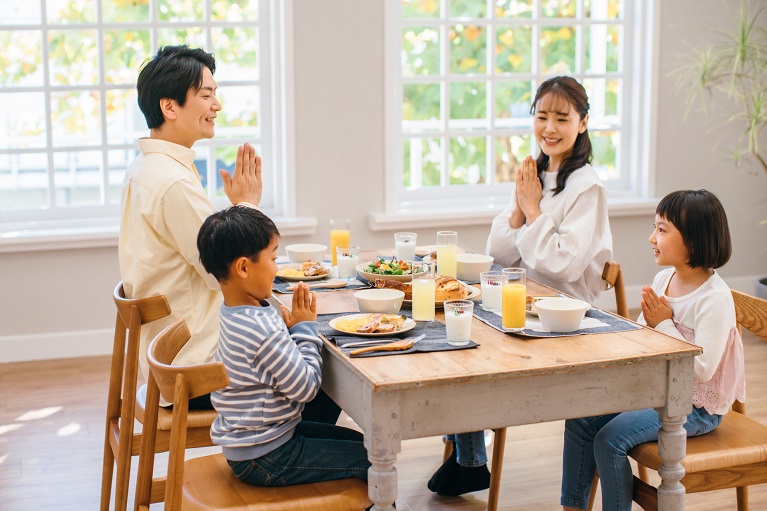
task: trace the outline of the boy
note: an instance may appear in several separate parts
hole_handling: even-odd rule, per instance
[[[304,405],[315,397],[321,385],[321,341],[318,336],[316,295],[302,282],[294,292],[291,311],[281,306],[281,314],[267,302],[277,270],[276,259],[279,233],[273,222],[259,211],[248,207],[235,206],[213,214],[205,220],[198,235],[197,244],[202,264],[219,282],[224,298],[221,308],[220,338],[216,358],[224,363],[231,381],[228,386],[211,394],[211,401],[219,414],[211,428],[213,443],[220,445],[236,477],[245,482],[259,486],[281,486],[356,477],[367,481],[367,471],[370,466],[361,433],[331,424],[302,420],[301,415]]]

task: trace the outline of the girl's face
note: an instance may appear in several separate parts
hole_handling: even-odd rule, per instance
[[[583,120],[570,103],[562,98],[547,93],[541,98],[536,106],[534,121],[534,134],[541,149],[555,164],[571,153],[578,135],[587,129],[588,114]]]
[[[689,254],[681,234],[671,222],[656,214],[655,219],[655,227],[649,239],[649,241],[653,249],[654,255],[656,262],[659,266],[672,266],[678,268],[687,266],[689,261]]]

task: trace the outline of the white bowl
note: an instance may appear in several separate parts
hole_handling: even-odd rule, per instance
[[[566,298],[547,298],[535,302],[535,307],[541,322],[542,327],[546,330],[552,332],[570,332],[578,330],[586,312],[591,308],[590,304],[581,300]]]
[[[289,259],[291,263],[301,263],[309,260],[321,263],[327,251],[327,246],[318,244],[292,244],[285,247]]]
[[[392,289],[364,289],[354,293],[360,312],[374,313],[395,314],[399,312],[405,296],[403,291]]]
[[[457,277],[459,280],[470,281],[480,281],[480,272],[490,271],[495,258],[491,256],[480,254],[465,253],[456,255]]]

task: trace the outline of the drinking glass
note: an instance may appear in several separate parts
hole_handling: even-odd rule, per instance
[[[331,219],[330,222],[331,227],[330,236],[330,243],[331,263],[333,266],[337,266],[337,257],[336,248],[339,246],[350,246],[350,219]]]
[[[473,315],[474,302],[467,300],[449,300],[444,302],[444,313],[448,344],[456,346],[463,346],[469,343],[471,336],[471,326]]]
[[[433,321],[435,318],[435,287],[434,264],[413,261],[412,266],[413,279],[411,283],[412,295],[412,319],[416,321]]]
[[[506,268],[501,271],[505,276],[507,282],[503,285],[502,298],[502,324],[504,328],[514,331],[522,330],[525,326],[526,310],[526,270],[523,268]]]
[[[453,231],[441,231],[437,233],[437,272],[441,275],[456,277],[457,273],[456,253],[457,251],[457,232]]]
[[[351,278],[356,277],[357,272],[356,267],[359,263],[359,258],[360,246],[338,246],[336,249],[336,256],[338,264],[338,278]]]
[[[417,237],[417,233],[409,232],[398,232],[394,234],[395,254],[396,259],[402,261],[411,261],[415,260],[415,254]]]
[[[482,305],[483,309],[491,311],[498,311],[502,309],[502,292],[503,286],[506,282],[506,278],[502,271],[488,271],[480,273],[480,279],[482,299]]]

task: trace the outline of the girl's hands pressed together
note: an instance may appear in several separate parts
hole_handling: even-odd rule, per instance
[[[659,298],[651,287],[645,285],[642,290],[641,306],[643,317],[649,327],[654,328],[663,321],[672,318],[672,311],[664,295]]]
[[[234,170],[231,176],[227,170],[219,170],[223,183],[225,192],[232,204],[237,204],[241,202],[247,202],[255,206],[259,205],[262,196],[263,184],[262,180],[261,157],[256,155],[255,150],[250,144],[246,143],[238,148],[237,156]]]
[[[531,156],[527,156],[523,161],[520,169],[518,169],[516,177],[516,199],[518,208],[523,212],[528,224],[534,222],[541,213],[539,206],[540,201],[542,197],[542,188],[538,173],[536,160]]]
[[[300,282],[293,291],[292,310],[281,304],[281,312],[286,325],[290,328],[296,324],[303,321],[316,321],[317,317],[317,308],[316,293],[311,292],[307,284]]]

